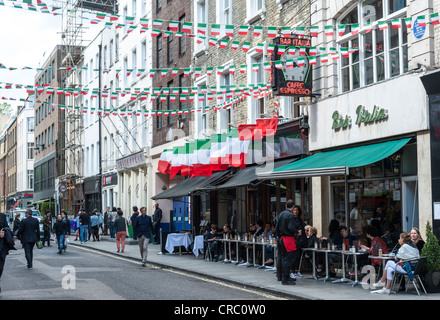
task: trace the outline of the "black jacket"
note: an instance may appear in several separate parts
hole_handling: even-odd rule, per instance
[[[22,220],[19,229],[17,233],[17,237],[20,239],[22,244],[25,243],[34,243],[40,240],[40,234],[39,223],[38,219],[31,216],[28,216]]]
[[[62,220],[58,220],[54,223],[53,227],[53,231],[57,236],[60,235],[67,234],[66,229],[66,222],[65,222]]]
[[[294,216],[292,212],[288,210],[285,210],[278,215],[277,220],[275,231],[277,236],[290,236],[295,237],[298,233],[296,224]]]

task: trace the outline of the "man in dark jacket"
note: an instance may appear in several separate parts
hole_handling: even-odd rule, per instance
[[[134,227],[133,225],[134,230],[134,234],[138,240],[139,247],[142,261],[142,266],[145,266],[148,252],[148,245],[151,232],[154,235],[152,220],[150,216],[146,215],[146,207],[142,207],[140,210],[141,214],[135,220]]]
[[[282,257],[277,262],[277,277],[278,281],[282,281],[282,285],[290,285],[295,284],[294,280],[290,278],[290,268],[292,264],[294,256],[294,251],[296,250],[295,241],[295,237],[298,233],[292,211],[294,204],[293,200],[288,200],[286,204],[286,210],[282,211],[278,216],[275,231],[277,238],[277,243],[278,257]]]
[[[53,227],[53,231],[57,239],[58,247],[58,254],[61,254],[63,249],[64,249],[64,238],[66,234],[66,223],[67,222],[63,221],[61,214],[57,216],[57,221],[55,222]]]
[[[2,229],[8,227],[7,218],[5,214],[4,213],[0,213],[0,280],[2,275],[4,267],[6,256],[8,254],[7,245],[5,241],[5,231]],[[1,289],[0,287],[0,291],[1,293]]]
[[[136,219],[139,215],[138,208],[137,206],[133,206],[133,212],[131,217],[130,218],[131,223],[133,230],[134,228],[134,224]],[[134,232],[134,229],[133,231],[133,240],[137,240],[136,236]]]
[[[153,225],[155,236],[155,244],[160,244],[159,233],[160,224],[162,217],[162,211],[159,207],[159,204],[156,202],[153,207],[155,211],[154,210],[153,219]]]
[[[33,255],[33,249],[35,244],[40,238],[40,234],[39,223],[38,219],[32,217],[32,210],[28,209],[26,211],[26,217],[22,221],[16,237],[20,239],[25,252],[25,256],[27,261],[27,267],[29,270],[32,269]]]
[[[43,247],[47,241],[48,247],[51,247],[50,240],[50,235],[52,231],[52,219],[51,210],[46,210],[45,215],[42,220],[43,226],[43,233],[44,231],[43,240]]]

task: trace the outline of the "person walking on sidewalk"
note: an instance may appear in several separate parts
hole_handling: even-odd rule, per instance
[[[63,210],[61,214],[62,220],[65,224],[65,228],[64,245],[64,249],[63,247],[64,253],[67,249],[67,246],[69,241],[68,238],[68,237],[71,233],[71,223],[69,219],[68,218],[67,213]]]
[[[118,217],[115,220],[116,241],[117,250],[118,254],[121,251],[123,253],[125,249],[126,227],[127,222],[125,218],[124,219],[122,210],[118,210],[117,213]]]
[[[154,237],[152,221],[151,217],[146,214],[146,207],[142,207],[140,210],[141,214],[136,218],[134,225],[134,234],[138,241],[142,262],[142,266],[145,266],[148,253],[148,247],[149,239],[152,232]]]
[[[30,271],[33,267],[33,249],[37,241],[40,240],[40,235],[39,222],[37,218],[32,217],[32,209],[27,209],[25,214],[26,216],[22,221],[16,237],[20,239],[25,252],[25,256],[27,261],[27,267]]]
[[[133,231],[134,225],[134,223],[136,219],[139,214],[138,208],[137,206],[133,206],[133,212],[130,218],[132,236],[133,240],[137,240],[137,239]],[[130,225],[129,227],[129,233],[130,231]]]
[[[278,216],[275,231],[277,238],[277,243],[278,257],[280,257],[277,262],[277,279],[282,282],[283,285],[295,285],[295,279],[290,279],[290,268],[292,265],[296,248],[295,239],[298,233],[294,216],[292,212],[294,205],[293,200],[289,199],[286,203],[286,210],[282,211]]]
[[[110,230],[110,234],[111,238],[115,238],[116,231],[115,230],[115,225],[114,225],[117,214],[117,211],[115,207],[113,207],[112,211],[111,211],[109,216]]]
[[[100,241],[99,236],[99,219],[97,215],[97,213],[95,210],[91,212],[93,213],[92,214],[90,218],[91,227],[92,229],[93,241],[96,241],[96,238],[99,242]]]
[[[54,235],[56,236],[58,247],[58,254],[62,254],[62,250],[64,249],[64,239],[66,232],[66,224],[63,220],[61,215],[57,215],[57,220],[54,224],[53,229]]]
[[[49,210],[46,210],[45,215],[42,220],[43,226],[43,239],[42,243],[44,247],[45,243],[46,242],[47,242],[47,246],[50,247],[51,247],[50,240],[50,236],[52,232],[52,219],[51,210],[47,209]]]

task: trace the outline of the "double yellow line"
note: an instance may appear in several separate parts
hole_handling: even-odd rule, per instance
[[[268,299],[277,300],[287,300],[287,299],[273,295],[261,292],[255,290],[249,289],[244,288],[216,280],[210,279],[204,277],[175,270],[164,268],[149,264],[145,264],[148,268],[159,270],[159,269],[179,275],[218,285],[220,285],[232,289],[239,290],[244,292],[261,296]],[[127,262],[130,262],[134,264],[139,264],[139,262],[132,259],[117,256],[100,251],[84,247],[79,246],[75,246],[75,247],[85,251],[96,253],[105,256]]]

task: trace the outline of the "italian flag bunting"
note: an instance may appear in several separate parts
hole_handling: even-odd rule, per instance
[[[325,36],[333,36],[334,34],[334,29],[333,25],[329,25],[324,27],[325,31]]]
[[[193,162],[193,176],[201,176],[210,177],[212,174],[212,167],[210,162],[211,140],[209,139],[197,139],[195,142],[195,146],[193,156],[192,158]]]
[[[253,37],[257,37],[260,36],[263,30],[263,26],[254,26],[253,29]]]
[[[387,21],[378,21],[379,30],[383,30],[388,29],[388,26]]]
[[[185,33],[191,33],[192,31],[192,25],[194,25],[190,22],[184,22],[182,28],[182,32]]]
[[[268,27],[267,32],[267,36],[270,38],[275,38],[277,36],[278,30],[277,32],[277,27]]]
[[[239,46],[240,42],[238,41],[232,41],[231,47],[233,50],[237,50]]]
[[[246,35],[248,34],[249,26],[245,25],[241,25],[240,27],[239,25],[239,35]]]
[[[226,157],[228,149],[227,142],[227,134],[211,134],[211,146],[210,159],[211,171],[221,171],[226,170],[229,166],[229,159]]]
[[[211,34],[212,36],[216,36],[220,35],[220,24],[212,24],[211,29]]]
[[[421,16],[417,16],[417,18],[419,26],[423,27],[426,26],[426,22],[425,15],[419,15]]]
[[[440,22],[439,17],[439,13],[432,13],[430,16],[432,25],[438,25]]]
[[[205,35],[206,33],[207,28],[207,24],[205,23],[198,23],[197,29],[197,33],[199,33]]]
[[[231,128],[228,133],[227,140],[227,155],[228,163],[233,167],[246,168],[246,161],[249,147],[250,143],[250,140],[245,140],[240,139],[240,135],[239,131],[240,129],[240,125],[239,128]]]
[[[391,19],[392,28],[395,29],[401,28],[401,20],[399,19],[393,19],[392,21]]]
[[[234,33],[234,25],[226,25],[225,28],[225,32],[227,36],[232,37],[233,37]]]
[[[310,35],[313,37],[318,37],[319,31],[319,26],[311,26],[310,29]]]
[[[169,26],[168,26],[171,31],[176,31],[174,32],[178,31],[179,25],[179,21],[169,21]]]

